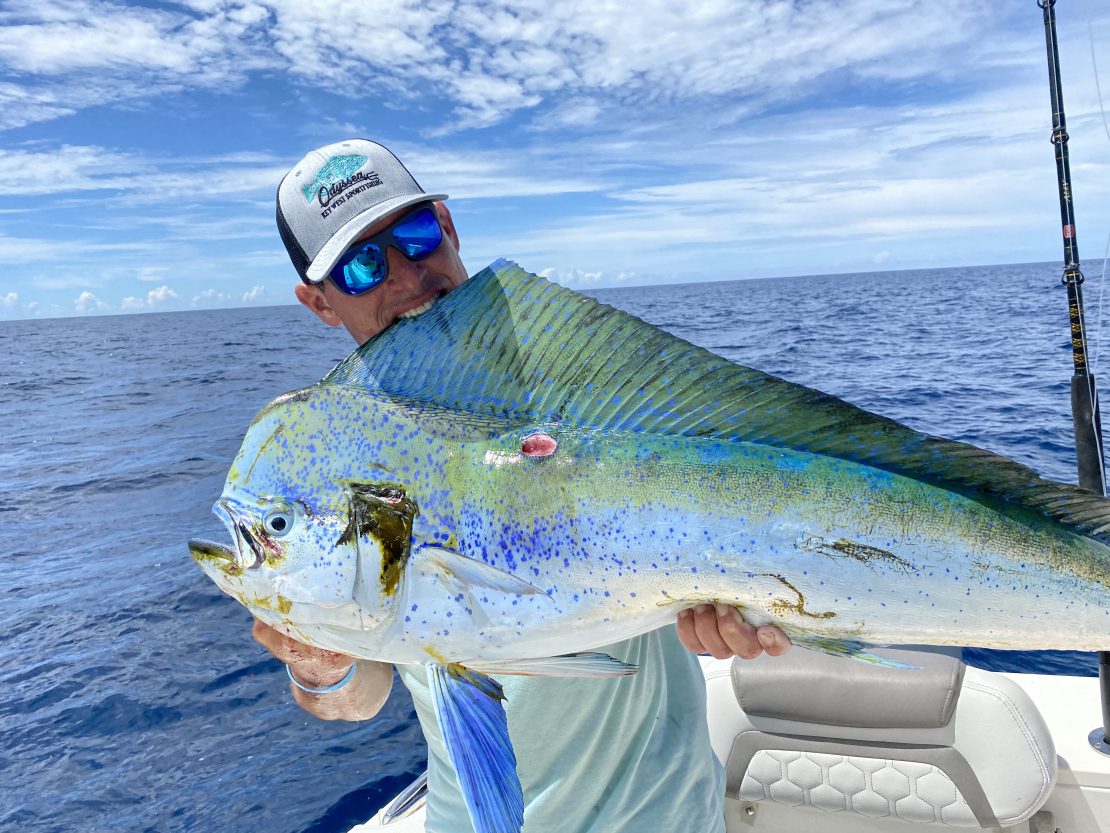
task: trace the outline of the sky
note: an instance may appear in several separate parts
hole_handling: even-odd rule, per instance
[[[0,319],[292,303],[296,278],[274,227],[274,191],[283,174],[309,150],[347,137],[369,137],[393,149],[427,191],[448,192],[466,266],[473,273],[500,256],[574,288],[1060,260],[1061,246],[1042,17],[1034,0],[701,0],[457,2],[450,0],[190,0],[140,3],[111,0],[0,0]],[[1080,255],[1101,258],[1110,230],[1110,137],[1099,99],[1110,109],[1110,5],[1103,0],[1058,0],[1057,11]]]

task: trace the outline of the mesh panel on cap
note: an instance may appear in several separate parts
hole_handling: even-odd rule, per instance
[[[295,269],[303,282],[311,284],[307,277],[307,269],[310,264],[310,260],[289,227],[282,212],[280,198],[280,185],[276,201],[276,220],[280,236]]]

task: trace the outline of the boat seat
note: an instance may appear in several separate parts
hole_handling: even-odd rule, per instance
[[[1057,759],[1051,736],[1040,713],[1023,690],[1007,678],[967,666],[956,656],[925,647],[915,650],[883,648],[874,653],[916,667],[907,669],[880,666],[797,648],[784,657],[743,661],[710,660],[705,664],[710,734],[714,750],[726,769],[726,797],[747,802],[769,802],[824,812],[972,829],[1009,827],[1032,817],[1047,799],[1056,779]]]

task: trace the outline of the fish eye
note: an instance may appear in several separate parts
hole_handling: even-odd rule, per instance
[[[287,507],[273,508],[264,515],[262,522],[263,527],[268,534],[277,537],[282,537],[290,532],[294,525],[295,517],[293,510]]]

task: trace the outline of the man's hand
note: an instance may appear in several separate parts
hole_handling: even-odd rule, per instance
[[[752,659],[764,652],[773,656],[781,655],[791,648],[792,643],[783,631],[774,625],[767,625],[757,628],[747,623],[736,609],[726,605],[704,604],[681,612],[676,625],[677,634],[682,644],[691,652],[701,654],[708,653],[718,660],[736,656],[746,659]]]
[[[287,666],[297,681],[308,688],[323,688],[342,680],[354,662],[358,666],[354,678],[337,691],[326,694],[310,694],[290,684],[290,689],[297,704],[320,719],[366,720],[376,715],[388,697],[392,684],[392,666],[386,663],[354,659],[345,655],[300,643],[256,619],[252,631],[253,637],[275,657]]]

